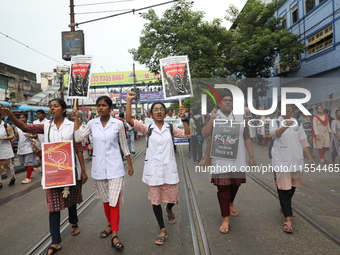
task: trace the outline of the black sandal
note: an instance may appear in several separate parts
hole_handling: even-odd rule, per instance
[[[75,231],[78,227],[79,230],[79,228],[77,224],[76,225],[72,225],[72,230],[71,234],[72,236],[76,236],[80,234],[80,229],[78,233],[75,233]]]
[[[52,255],[56,253],[61,250],[61,246],[59,249],[57,249],[52,246],[51,246],[49,247],[48,247],[46,252],[45,255]],[[51,250],[52,250],[52,253],[49,254],[48,251]]]
[[[111,229],[108,233],[106,230],[102,231],[100,234],[100,238],[103,238],[101,239],[108,237],[110,233],[111,235],[112,231]],[[110,224],[107,226],[111,228],[111,225]]]
[[[3,187],[3,184],[1,182],[0,184],[0,189],[4,188]]]
[[[16,180],[15,176],[14,178],[13,176],[10,181],[8,186],[10,187],[14,185]]]
[[[113,238],[112,236],[111,243],[112,247],[118,250],[122,250],[124,249],[124,245],[120,242],[117,242],[115,245],[113,241],[115,238],[119,239],[117,238],[119,237],[115,236]]]

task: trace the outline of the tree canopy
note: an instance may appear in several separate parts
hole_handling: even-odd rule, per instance
[[[281,26],[281,22],[279,18],[274,17],[275,12],[279,6],[280,2],[274,1],[268,4],[264,4],[258,0],[248,0],[241,13],[232,5],[227,11],[226,19],[233,23],[232,28],[228,30],[222,26],[220,19],[215,19],[211,22],[204,21],[204,11],[192,11],[192,1],[183,0],[175,3],[171,8],[165,11],[161,17],[157,16],[153,9],[141,15],[147,22],[141,32],[140,45],[137,49],[128,50],[133,56],[134,60],[146,65],[151,72],[160,73],[159,59],[171,56],[188,55],[191,75],[192,78],[222,78],[231,77],[241,79],[248,78],[267,78],[273,75],[273,68],[276,57],[280,55],[280,63],[283,68],[288,67],[294,70],[299,66],[298,54],[304,51],[303,43],[299,41],[299,37]],[[265,96],[268,89],[267,82],[260,79],[255,79],[252,84],[241,82],[236,84],[245,92],[247,86],[252,86],[257,108],[259,104],[259,96]]]

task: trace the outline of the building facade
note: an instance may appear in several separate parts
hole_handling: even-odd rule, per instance
[[[37,83],[36,74],[34,73],[17,68],[0,62],[0,100],[9,101],[12,103],[16,103],[26,101],[30,98],[37,93],[41,91],[41,86]]]
[[[282,25],[294,34],[299,34],[301,39],[305,43],[306,49],[299,57],[301,64],[297,72],[292,72],[288,69],[284,69],[280,67],[279,60],[275,66],[275,71],[276,75],[281,77],[281,86],[288,87],[302,87],[307,89],[311,92],[312,97],[308,104],[313,105],[321,104],[326,108],[339,108],[338,104],[340,96],[340,39],[339,35],[340,29],[340,0],[287,0],[276,10],[276,16],[281,18]]]

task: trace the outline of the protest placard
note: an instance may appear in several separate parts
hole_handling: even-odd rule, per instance
[[[165,99],[176,98],[191,97],[193,94],[191,79],[190,74],[188,56],[174,56],[171,57],[160,59],[160,66],[164,96]]]
[[[47,189],[68,186],[72,186],[76,185],[75,164],[74,160],[73,145],[73,141],[63,141],[65,142],[45,143],[42,144],[42,149],[43,153],[42,158],[43,165],[42,166],[42,181],[43,189]]]
[[[79,56],[75,56],[71,57],[71,68],[68,89],[68,99],[84,99],[89,98],[89,93],[91,73],[92,57],[93,56],[87,55],[77,55]]]

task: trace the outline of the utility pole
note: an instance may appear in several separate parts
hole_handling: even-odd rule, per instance
[[[133,62],[133,71],[134,83],[134,87],[135,93],[137,93],[136,80],[135,65]],[[135,103],[135,116],[137,119],[138,107],[138,102],[137,102],[138,100],[136,96]]]
[[[72,26],[70,26],[71,31],[74,32],[75,30],[75,25],[74,27],[75,21],[74,4],[74,0],[70,0],[70,24],[72,24]],[[78,108],[78,99],[73,99],[73,108],[76,109]],[[70,72],[70,78],[72,74]]]

